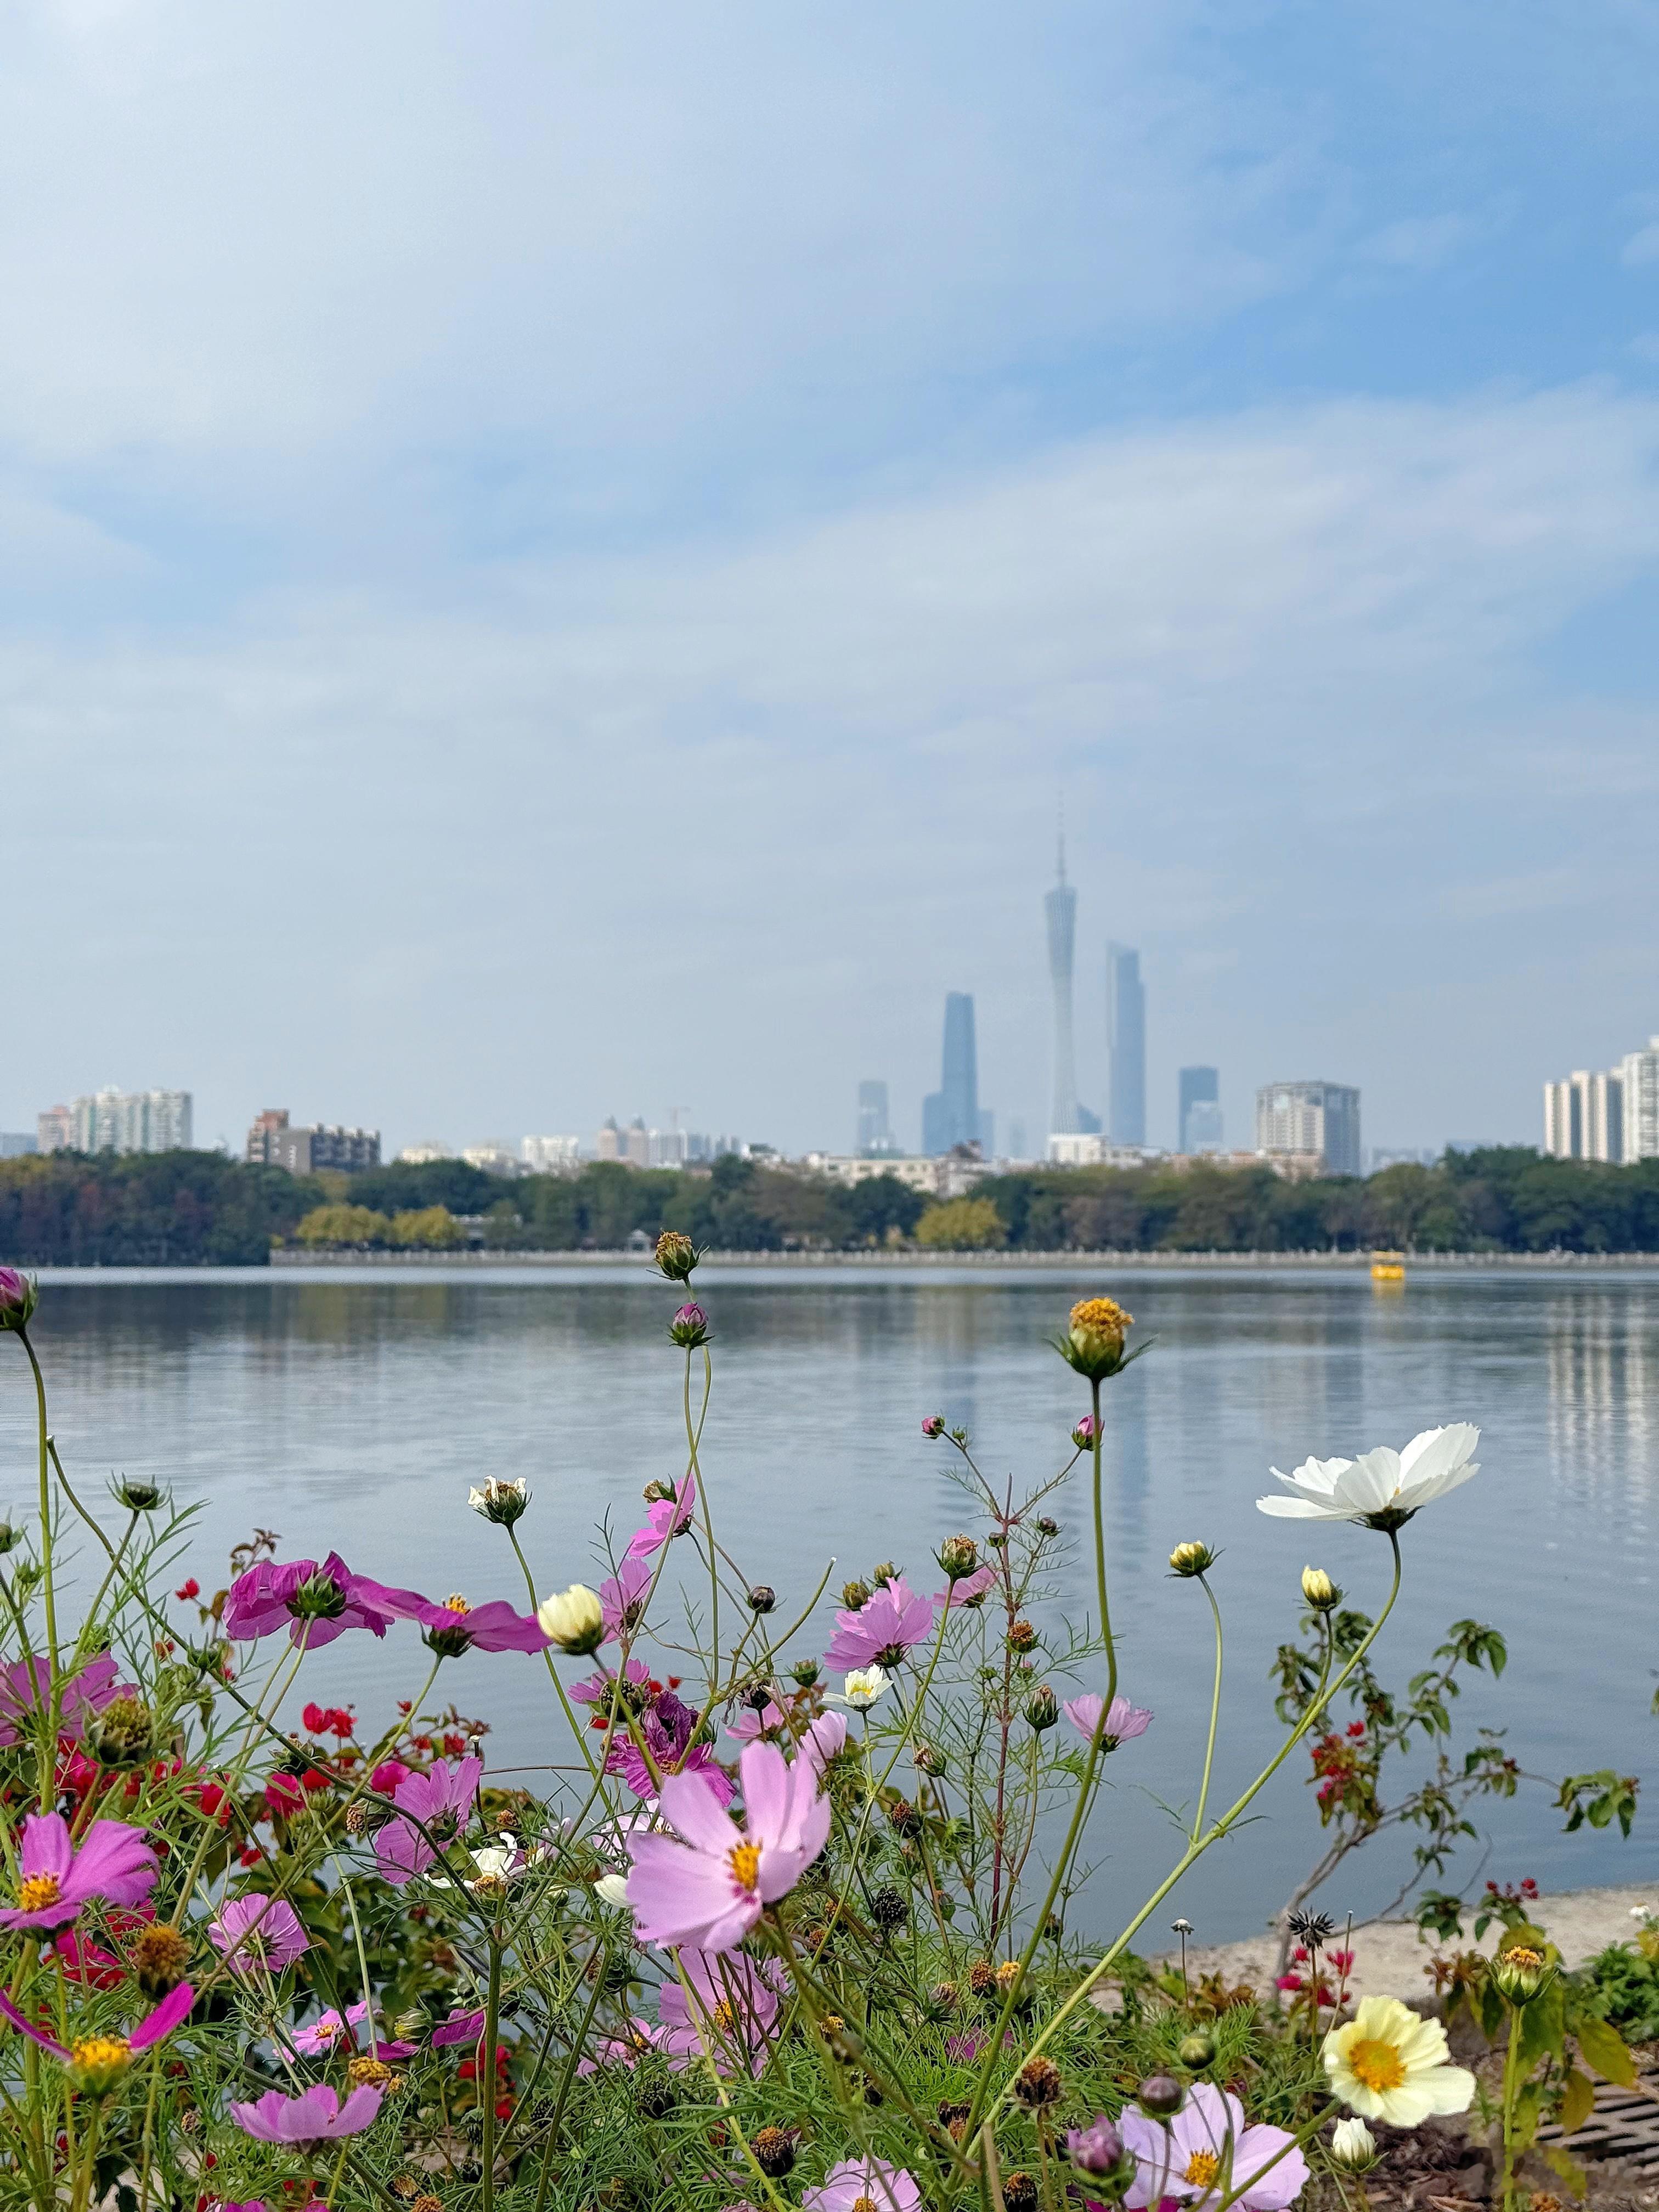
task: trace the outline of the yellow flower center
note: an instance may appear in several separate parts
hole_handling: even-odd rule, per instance
[[[1523,1970],[1540,1969],[1545,1963],[1542,1954],[1528,1947],[1517,1946],[1504,1952],[1502,1955],[1507,1962]]]
[[[58,1876],[49,1874],[25,1877],[21,1883],[18,1894],[20,1908],[25,1911],[38,1911],[52,1906],[60,1900],[61,1892]]]
[[[453,1594],[445,1598],[444,1608],[458,1614],[466,1614],[471,1609],[466,1599],[457,1594]]]
[[[1346,2054],[1349,2069],[1364,2087],[1380,2094],[1401,2087],[1407,2078],[1407,2067],[1399,2048],[1386,2040],[1373,2038],[1357,2040]]]
[[[75,2042],[70,2047],[70,2062],[75,2068],[94,2073],[101,2073],[125,2066],[131,2057],[131,2045],[124,2039],[103,2037],[94,2037]]]
[[[1208,2188],[1214,2181],[1219,2171],[1220,2160],[1214,2152],[1200,2149],[1193,2154],[1185,2170],[1183,2179],[1201,2188]]]
[[[756,1889],[761,1854],[759,1846],[752,1843],[744,1843],[732,1848],[728,1854],[728,1863],[735,1879],[741,1888],[751,1893]]]
[[[733,2008],[729,2002],[720,2001],[714,2005],[710,2014],[711,2024],[719,2033],[728,2033],[734,2028],[736,2017]]]
[[[1097,1297],[1079,1302],[1071,1309],[1069,1319],[1072,1331],[1081,1337],[1121,1341],[1133,1316],[1109,1297]]]
[[[854,2200],[849,2212],[878,2212],[878,2209],[874,2200],[868,2196],[862,2194]]]

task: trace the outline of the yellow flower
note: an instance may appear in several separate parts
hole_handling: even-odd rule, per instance
[[[1082,1301],[1073,1306],[1069,1316],[1070,1330],[1074,1339],[1104,1340],[1121,1348],[1127,1330],[1134,1317],[1109,1297],[1102,1297]]]
[[[538,1622],[554,1645],[569,1654],[586,1655],[598,1649],[604,1638],[605,1625],[602,1604],[597,1594],[585,1585],[574,1583],[564,1591],[550,1596],[537,1609]]]
[[[1448,2063],[1449,2051],[1444,2027],[1437,2021],[1425,2020],[1395,1997],[1368,1996],[1362,2001],[1353,2021],[1330,2032],[1324,2039],[1322,2054],[1334,2095],[1362,2117],[1409,2129],[1431,2115],[1465,2112],[1473,2099],[1475,2078],[1468,2069]]]

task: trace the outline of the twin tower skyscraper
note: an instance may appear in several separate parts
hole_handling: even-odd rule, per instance
[[[1109,1080],[1105,1133],[1113,1142],[1141,1146],[1146,1144],[1146,1006],[1138,951],[1111,941],[1107,945],[1107,1019]],[[1099,1133],[1103,1122],[1079,1098],[1073,1024],[1073,994],[1077,893],[1066,879],[1063,831],[1059,841],[1057,881],[1044,900],[1053,1004],[1054,1053],[1050,1129],[1053,1133]]]

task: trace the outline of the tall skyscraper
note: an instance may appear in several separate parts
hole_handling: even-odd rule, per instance
[[[190,1092],[159,1090],[125,1095],[112,1088],[74,1099],[68,1109],[56,1108],[39,1118],[41,1149],[72,1149],[82,1152],[151,1153],[191,1148],[192,1101]]]
[[[1076,902],[1076,892],[1065,880],[1063,829],[1059,838],[1057,881],[1044,900],[1053,1004],[1054,1059],[1050,1133],[1074,1133],[1079,1127],[1073,1018],[1073,989]]]
[[[1360,1133],[1360,1094],[1358,1089],[1318,1080],[1274,1084],[1261,1087],[1256,1093],[1256,1150],[1269,1154],[1322,1155],[1328,1174],[1358,1176],[1363,1171]]]
[[[889,1088],[885,1081],[867,1079],[859,1083],[857,1133],[854,1151],[861,1157],[875,1156],[893,1152],[890,1122]]]
[[[962,1144],[985,1144],[993,1133],[989,1111],[981,1111],[978,1098],[974,1002],[971,994],[951,993],[945,999],[941,1089],[924,1099],[922,1151],[928,1156],[939,1156]]]
[[[1624,1085],[1622,1069],[1609,1072],[1578,1070],[1562,1083],[1545,1085],[1546,1151],[1557,1156],[1619,1164],[1626,1158],[1623,1126]]]
[[[1146,1143],[1145,990],[1139,975],[1138,951],[1110,942],[1107,948],[1109,1085],[1108,1133],[1114,1143],[1142,1146]]]
[[[1178,1150],[1188,1156],[1221,1149],[1222,1121],[1219,1103],[1218,1071],[1214,1066],[1196,1066],[1181,1068],[1178,1074]]]

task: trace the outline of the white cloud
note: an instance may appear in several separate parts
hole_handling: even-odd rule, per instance
[[[1425,273],[1441,268],[1489,231],[1489,220],[1452,211],[1435,216],[1400,219],[1383,226],[1359,242],[1361,257],[1393,268]]]
[[[1632,267],[1645,267],[1659,260],[1659,222],[1652,222],[1640,228],[1627,240],[1620,257],[1625,265]]]

